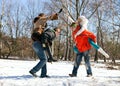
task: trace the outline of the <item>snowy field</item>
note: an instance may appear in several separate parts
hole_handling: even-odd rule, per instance
[[[48,69],[48,75],[52,76],[50,77],[52,78],[36,78],[32,77],[29,73],[29,70],[35,65],[36,65],[38,61],[28,61],[10,60],[6,60],[0,59],[0,86],[120,86],[120,70],[112,70],[106,69],[105,65],[100,63],[91,63],[92,65],[93,77],[86,77],[86,72],[84,64],[79,67],[78,76],[79,77],[69,77],[68,74],[72,72],[73,64],[72,62],[65,62],[63,61],[51,63],[47,63]],[[40,75],[40,72],[38,72],[37,75]]]

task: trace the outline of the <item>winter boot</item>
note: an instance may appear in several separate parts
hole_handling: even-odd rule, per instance
[[[70,77],[77,77],[77,76],[73,74],[69,74]]]
[[[32,71],[29,71],[30,74],[35,77],[38,77],[35,72],[34,74]]]

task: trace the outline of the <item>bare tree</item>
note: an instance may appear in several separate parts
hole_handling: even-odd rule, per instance
[[[63,8],[63,12],[62,17],[61,15],[60,17],[62,21],[68,25],[69,23],[68,18],[67,20],[66,14],[68,15],[74,20],[76,20],[80,15],[84,15],[88,17],[89,18],[90,18],[94,15],[101,3],[101,2],[96,5],[95,4],[94,6],[95,2],[91,0],[92,1],[88,0],[64,0],[66,1],[62,0],[51,0],[52,3],[49,3],[49,8],[54,9],[52,10]],[[71,48],[72,46],[70,45],[73,45],[73,42],[70,42],[69,42],[68,38],[71,37],[71,30],[68,29],[71,27],[67,26],[65,30],[66,30],[66,35],[65,33],[66,37],[66,40],[65,38],[66,42],[65,51],[64,56],[65,60],[68,60],[69,57],[71,57],[73,56],[70,56]],[[64,15],[65,13],[65,16],[63,16]],[[69,40],[71,41],[71,39]],[[68,43],[72,43],[70,44]]]
[[[74,59],[74,53],[72,49],[74,43],[72,42],[71,31],[69,25],[69,21],[67,16],[69,16],[74,20],[75,20],[81,15],[87,16],[86,17],[90,20],[88,29],[93,30],[95,33],[97,37],[97,41],[100,46],[110,55],[110,60],[111,58],[114,64],[115,60],[120,58],[119,50],[120,48],[120,21],[119,22],[120,16],[120,1],[118,0],[68,0],[51,0],[48,2],[44,1],[46,2],[42,5],[46,7],[42,8],[40,4],[42,0],[26,0],[28,1],[24,5],[19,2],[21,1],[16,1],[12,0],[11,2],[8,0],[1,0],[5,2],[0,5],[3,6],[2,11],[4,7],[4,17],[1,11],[0,18],[0,42],[2,43],[5,49],[4,50],[2,46],[1,48],[0,46],[0,57],[3,52],[1,52],[3,49],[6,53],[6,51],[10,51],[11,56],[19,56],[23,58],[29,56],[31,57],[34,56],[34,53],[31,46],[32,42],[30,38],[31,34],[32,26],[33,28],[32,22],[35,16],[38,16],[39,13],[46,13],[47,15],[52,14],[59,11],[59,9],[63,8],[63,12],[59,15],[59,20],[58,20],[54,22],[48,22],[48,27],[53,28],[57,26],[61,25],[60,28],[64,29],[62,30],[60,38],[57,38],[57,41],[54,41],[54,46],[52,50],[56,49],[55,50],[54,53],[57,57],[58,59],[62,56],[65,60],[69,60]],[[97,62],[99,57],[99,59],[104,59],[105,63],[106,59],[96,51],[95,58]],[[3,39],[5,40],[3,42],[2,38]],[[91,53],[94,54],[94,51]],[[4,25],[1,24],[4,23]]]

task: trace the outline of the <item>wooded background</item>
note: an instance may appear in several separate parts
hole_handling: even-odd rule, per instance
[[[53,28],[57,26],[61,28],[62,29],[61,34],[59,37],[57,37],[53,43],[51,50],[54,57],[55,58],[59,60],[74,60],[75,56],[75,54],[73,51],[73,44],[74,44],[72,40],[70,27],[68,26],[69,22],[66,16],[66,14],[68,15],[75,20],[81,15],[82,15],[86,16],[89,20],[88,29],[92,32],[97,36],[97,42],[110,56],[110,61],[111,59],[114,64],[116,62],[115,61],[120,59],[120,0],[51,0],[47,0],[43,2],[42,0],[25,0],[25,2],[22,2],[22,0],[0,0],[0,6],[1,4],[0,13],[0,58],[6,58],[11,59],[9,58],[20,59],[36,59],[36,55],[33,50],[32,47],[31,33],[33,25],[32,22],[34,18],[34,17],[38,16],[39,13],[45,13],[46,15],[50,15],[57,12],[62,8],[63,8],[63,12],[59,15],[59,19],[54,21],[50,21],[48,22],[48,26],[49,28]],[[91,57],[94,61],[98,61],[98,59],[103,59],[105,63],[106,62],[106,58],[94,49],[92,47],[91,54],[90,52]]]

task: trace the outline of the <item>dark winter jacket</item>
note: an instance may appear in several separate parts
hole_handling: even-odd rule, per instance
[[[49,29],[45,30],[41,35],[39,32],[36,32],[32,33],[31,37],[33,41],[40,41],[40,43],[44,43],[47,44],[52,45],[52,41],[55,39],[56,35],[54,30]]]

